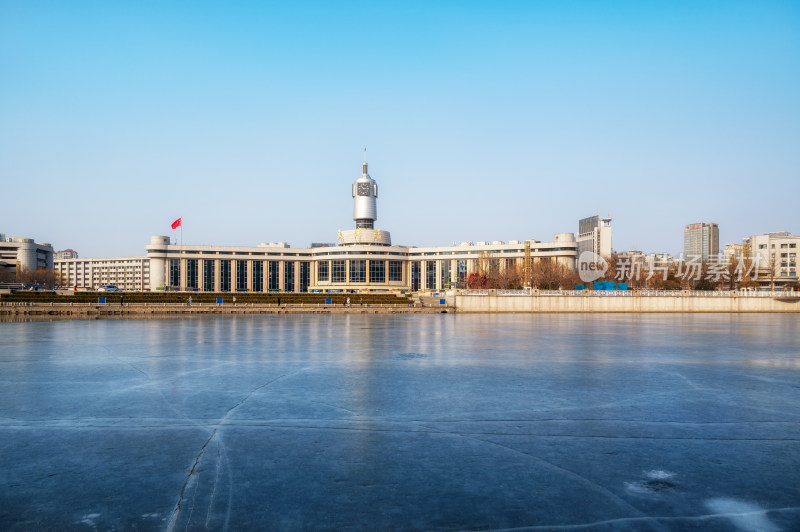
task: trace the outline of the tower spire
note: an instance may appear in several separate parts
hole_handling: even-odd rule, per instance
[[[367,163],[366,152],[367,150],[365,146],[364,151],[364,159],[362,168],[364,176],[365,175],[367,174]]]

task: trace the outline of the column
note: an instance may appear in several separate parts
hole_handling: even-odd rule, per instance
[[[278,286],[280,293],[285,291],[284,279],[285,269],[285,264],[284,260],[280,260],[279,262],[278,275],[279,279],[278,280],[279,285]]]
[[[180,261],[180,290],[185,292],[187,281],[187,263],[186,265],[187,260],[181,256]]]
[[[214,279],[213,292],[220,292],[220,259],[214,259]]]
[[[253,262],[252,258],[247,260],[246,274],[247,276],[246,287],[248,291],[253,291]]]

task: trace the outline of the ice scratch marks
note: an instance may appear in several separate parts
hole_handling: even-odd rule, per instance
[[[167,525],[166,530],[172,532],[175,528],[184,506],[184,500],[190,487],[195,487],[191,507],[186,522],[186,527],[188,531],[194,507],[194,500],[197,494],[197,477],[195,473],[199,474],[198,466],[210,444],[215,443],[217,447],[217,461],[213,486],[206,513],[205,528],[209,529],[211,512],[215,496],[220,471],[227,461],[227,454],[222,437],[222,429],[233,412],[240,407],[261,390],[280,380],[303,371],[308,368],[302,368],[293,372],[285,373],[254,388],[243,398],[227,410],[223,416],[216,423],[209,437],[205,442],[198,453],[192,466],[189,471]],[[229,489],[228,506],[226,511],[225,528],[227,527],[231,511],[232,497],[232,481],[230,477],[230,467],[225,467],[228,471]]]
[[[706,501],[706,507],[716,515],[724,517],[729,520],[737,530],[746,531],[775,532],[780,530],[775,524],[770,521],[766,515],[767,511],[754,504],[729,498],[715,498]]]
[[[194,474],[200,461],[208,446],[216,434],[217,430],[216,427],[211,435],[205,442],[197,455],[193,464],[187,476],[183,485],[177,502],[170,516],[167,526],[167,531],[173,531],[182,508],[183,502],[187,489],[191,487],[197,480]]]
[[[460,437],[486,445],[495,446],[535,461],[547,469],[577,480],[581,483],[587,485],[591,488],[602,493],[622,506],[644,518],[648,518],[644,513],[607,488],[575,472],[560,466],[542,458],[500,443],[475,437],[467,434],[442,431],[437,430],[431,427],[420,425],[421,428],[427,429],[432,433],[436,433],[443,434],[455,437]]]

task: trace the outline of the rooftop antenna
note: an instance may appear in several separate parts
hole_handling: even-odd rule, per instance
[[[365,146],[364,151],[364,160],[365,164],[367,162],[366,157],[366,152],[367,150]]]

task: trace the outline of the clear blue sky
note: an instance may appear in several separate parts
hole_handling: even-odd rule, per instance
[[[576,232],[578,219],[599,211],[612,215],[614,249],[680,252],[684,224],[704,221],[719,222],[722,243],[769,231],[800,231],[800,2],[316,2],[1,2],[0,20],[0,232],[76,249],[83,256],[142,255],[151,235],[176,235],[169,223],[183,215],[185,244],[248,245],[281,240],[296,246],[335,240],[338,229],[353,228],[350,183],[359,176],[363,147],[367,146],[370,173],[380,186],[378,227],[392,232],[394,244],[441,245],[467,240],[551,239],[554,232]]]

